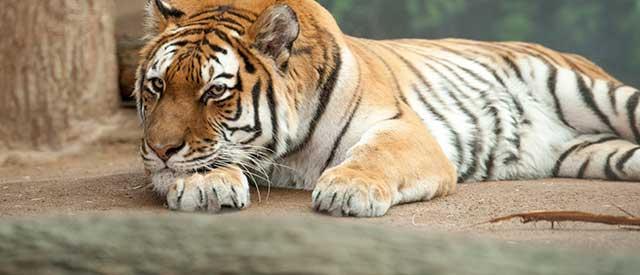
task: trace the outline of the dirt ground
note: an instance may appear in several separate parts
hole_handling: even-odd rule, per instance
[[[470,226],[495,217],[521,212],[540,210],[575,210],[614,215],[625,215],[614,206],[619,206],[640,216],[640,183],[627,183],[551,179],[531,182],[499,182],[462,185],[458,193],[452,196],[428,202],[405,205],[393,208],[386,217],[374,219],[338,219],[315,214],[310,207],[311,193],[300,191],[274,189],[269,193],[266,187],[260,187],[260,197],[253,187],[253,204],[250,209],[238,212],[229,212],[224,215],[254,216],[287,216],[335,219],[344,222],[371,223],[428,233],[433,232],[449,232],[455,235],[498,239],[514,245],[526,244],[603,249],[613,251],[621,248],[635,250],[640,247],[640,232],[617,227],[571,223],[564,223],[554,230],[546,223],[524,225],[515,221],[496,225]],[[157,197],[147,188],[149,181],[145,176],[137,154],[138,132],[133,114],[131,114],[132,123],[92,148],[89,152],[79,153],[56,162],[33,165],[11,165],[0,168],[0,220],[9,217],[32,217],[46,215],[66,215],[136,213],[175,214],[165,209],[163,200]]]

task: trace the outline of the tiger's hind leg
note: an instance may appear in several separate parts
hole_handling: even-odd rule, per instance
[[[531,74],[535,76],[529,80],[534,89],[545,92],[534,95],[538,100],[542,99],[562,123],[576,132],[584,134],[609,133],[640,144],[640,91],[636,88],[621,83],[616,79],[591,72],[601,70],[596,65],[571,69],[553,65],[540,59],[532,59],[531,71],[523,71],[523,75]]]
[[[557,177],[588,179],[619,180],[632,181],[640,181],[640,146],[624,139],[610,134],[603,134],[599,135],[583,135],[565,145],[564,152],[557,161],[553,173]]]

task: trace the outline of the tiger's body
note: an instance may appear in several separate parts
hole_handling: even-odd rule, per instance
[[[216,210],[223,206],[243,208],[249,205],[247,178],[268,178],[270,185],[313,190],[314,209],[335,215],[356,216],[381,216],[393,205],[426,200],[453,193],[458,182],[531,179],[561,177],[640,181],[639,129],[637,109],[640,101],[640,92],[620,82],[589,61],[579,56],[559,53],[537,45],[522,43],[495,43],[461,40],[411,40],[375,41],[344,36],[328,12],[312,0],[208,1],[182,0],[151,0],[150,11],[156,20],[157,36],[143,52],[136,94],[145,127],[145,139],[142,150],[146,165],[153,175],[155,189],[167,196],[169,207],[180,210]]]

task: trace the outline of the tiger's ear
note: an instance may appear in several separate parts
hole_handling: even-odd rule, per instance
[[[278,4],[267,8],[250,28],[248,32],[249,38],[251,40],[252,46],[263,54],[273,59],[279,69],[286,69],[293,45],[300,33],[300,25],[295,11],[287,5],[283,4]]]
[[[163,31],[168,27],[173,24],[178,20],[186,14],[184,12],[176,8],[172,4],[173,0],[147,0],[147,4],[146,8],[147,12],[147,23],[148,31],[152,31],[152,34],[156,34]]]

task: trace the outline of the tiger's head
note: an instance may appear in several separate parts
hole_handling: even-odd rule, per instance
[[[148,0],[148,11],[151,21],[152,37],[141,53],[142,57],[137,74],[136,95],[139,114],[144,128],[144,136],[141,151],[147,170],[154,172],[165,170],[186,173],[208,170],[270,154],[278,150],[284,135],[293,123],[287,81],[292,46],[300,34],[300,25],[295,12],[289,6],[282,4],[265,4],[259,13],[246,9],[225,5],[218,5],[211,1]]]

